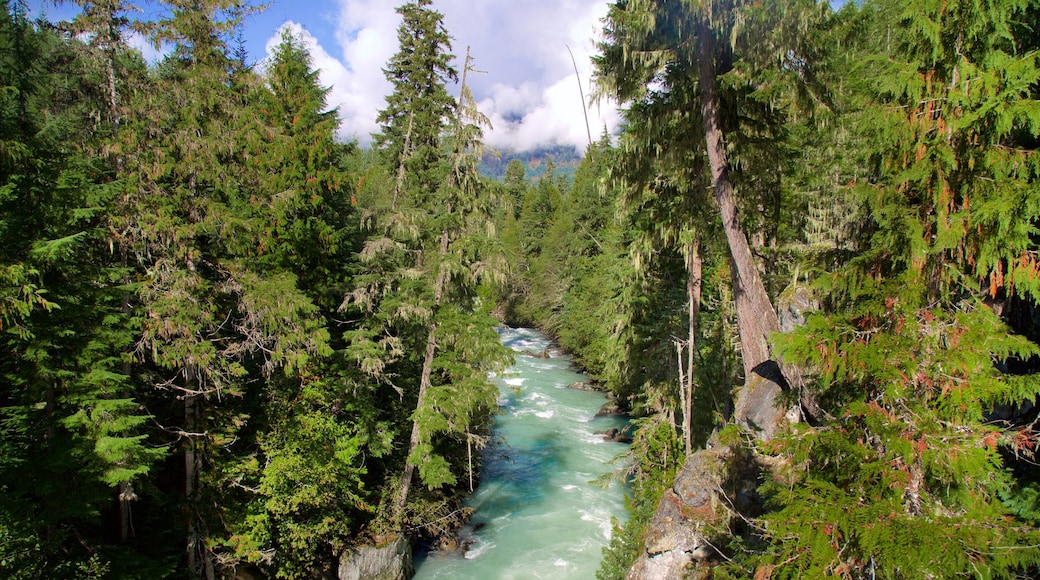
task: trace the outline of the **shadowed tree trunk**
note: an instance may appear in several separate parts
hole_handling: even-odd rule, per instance
[[[686,255],[688,306],[688,336],[686,342],[686,355],[685,370],[683,366],[683,349],[681,344],[678,345],[678,359],[680,379],[680,400],[683,417],[683,423],[682,427],[684,448],[686,455],[690,455],[692,451],[692,416],[693,410],[694,370],[696,350],[696,336],[701,299],[702,279],[702,258],[700,252],[700,237],[696,236],[687,244]]]

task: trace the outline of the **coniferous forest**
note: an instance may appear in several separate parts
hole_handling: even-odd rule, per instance
[[[599,578],[1034,578],[1040,575],[1040,472],[1036,457],[1040,373],[1040,3],[1030,0],[866,0],[837,7],[820,1],[615,0],[602,24],[595,67],[596,97],[622,104],[624,128],[589,145],[573,177],[557,174],[551,161],[536,180],[513,160],[499,180],[480,175],[486,120],[467,85],[481,58],[456,45],[430,0],[412,0],[399,7],[398,52],[383,68],[391,85],[370,148],[336,139],[340,123],[301,39],[285,33],[271,57],[252,64],[236,33],[258,6],[244,0],[164,0],[161,16],[145,21],[129,0],[80,1],[73,21],[32,20],[25,0],[5,0],[0,33],[0,578],[335,578],[340,555],[355,547],[449,535],[468,517],[462,500],[479,474],[479,450],[490,440],[498,390],[489,377],[512,360],[494,329],[501,324],[535,326],[550,334],[631,413],[634,442],[617,469],[631,487],[631,519],[614,531]],[[127,41],[133,32],[169,49],[150,64]]]

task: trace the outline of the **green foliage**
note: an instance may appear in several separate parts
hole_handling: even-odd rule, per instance
[[[239,2],[177,6],[157,28],[156,37],[172,41],[174,55],[150,75],[122,41],[128,4],[86,2],[72,29],[91,42],[60,36],[49,24],[36,28],[5,6],[2,55],[12,66],[4,68],[3,151],[0,203],[0,323],[3,329],[0,403],[7,460],[0,467],[4,528],[18,537],[3,558],[29,575],[53,577],[165,577],[177,569],[200,573],[219,557],[224,566],[270,551],[271,533],[258,540],[256,551],[229,549],[231,531],[249,528],[236,518],[275,515],[289,543],[311,546],[295,561],[274,564],[309,574],[336,556],[323,546],[342,546],[359,526],[364,486],[355,461],[371,430],[373,455],[388,445],[366,410],[342,414],[343,390],[316,405],[299,405],[284,393],[320,373],[349,378],[349,373],[321,368],[336,344],[324,316],[340,303],[356,229],[341,161],[352,149],[333,141],[336,119],[299,43],[284,49],[269,87],[227,57],[219,35],[248,10]],[[243,490],[290,473],[328,486],[336,476],[336,493],[304,499],[328,513],[352,516],[313,521],[313,512],[283,504],[296,488],[270,484],[271,509]],[[295,421],[310,428],[310,446],[276,435]],[[194,550],[183,563],[184,530],[189,523]],[[334,439],[339,463],[318,453]],[[270,458],[271,474],[259,467],[256,454]],[[180,461],[163,461],[172,450],[184,456]]]
[[[474,70],[468,55],[464,64],[458,100],[449,97],[445,83],[458,77],[450,63],[450,43],[439,14],[422,1],[401,6],[400,48],[385,72],[395,88],[379,118],[383,130],[375,141],[384,156],[387,177],[395,176],[383,192],[375,192],[366,220],[369,237],[359,255],[362,266],[341,308],[362,321],[345,333],[346,353],[366,376],[364,380],[374,392],[397,393],[396,399],[378,393],[388,403],[377,408],[399,438],[398,452],[393,455],[405,469],[386,478],[396,486],[393,507],[376,511],[375,529],[424,528],[429,507],[448,504],[461,469],[470,469],[466,444],[488,428],[498,389],[488,380],[488,372],[502,367],[510,356],[498,338],[482,291],[503,278],[503,257],[493,235],[492,218],[498,208],[496,190],[478,176],[477,167],[482,154],[482,135],[488,120],[477,109],[465,77]],[[410,492],[415,468],[426,492]],[[389,504],[384,490],[382,505]]]
[[[86,88],[99,81],[89,50],[77,40],[63,38],[48,25],[28,22],[19,8],[6,3],[0,29],[4,103],[0,110],[4,154],[0,163],[0,324],[3,331],[0,341],[0,425],[5,443],[0,479],[4,497],[0,510],[6,539],[0,560],[23,577],[96,577],[128,567],[154,571],[159,567],[143,553],[120,554],[113,544],[119,533],[101,534],[99,519],[123,490],[130,493],[166,455],[166,450],[147,441],[148,415],[128,373],[124,356],[133,343],[133,321],[122,308],[121,268],[106,246],[105,207],[115,195],[107,162],[94,156],[99,144],[93,113],[103,107],[100,96]]]
[[[1008,514],[1008,504],[1029,519],[1029,488],[1016,485],[1006,463],[1011,454],[1032,453],[1032,429],[991,420],[993,408],[1035,400],[1038,385],[1030,376],[1010,376],[1008,362],[1035,358],[1037,345],[1012,333],[988,306],[1010,295],[1035,299],[1035,204],[1036,72],[1035,35],[1012,23],[1030,20],[1033,8],[1024,3],[873,3],[847,7],[835,18],[826,4],[743,3],[692,7],[676,2],[639,1],[612,5],[596,65],[601,89],[628,104],[615,175],[621,188],[621,207],[633,220],[637,271],[651,282],[628,303],[634,314],[643,299],[652,302],[657,326],[622,329],[634,351],[650,354],[675,323],[679,293],[666,294],[670,248],[694,231],[711,241],[718,231],[701,195],[704,161],[697,139],[696,41],[698,19],[706,13],[719,43],[713,56],[733,183],[740,196],[743,221],[774,289],[810,271],[830,310],[794,334],[776,338],[776,356],[811,370],[822,426],[800,429],[762,452],[789,463],[763,490],[771,499],[770,512],[720,573],[746,577],[847,577],[1010,576],[1035,564],[1035,529]],[[650,410],[675,408],[660,379],[641,389]],[[725,344],[726,315],[713,320],[710,344]],[[781,268],[800,261],[805,269],[786,274]],[[708,241],[709,271],[722,272],[726,265],[713,264]],[[651,366],[668,368],[662,356]]]
[[[1009,374],[1008,362],[1036,357],[1038,345],[1010,331],[991,306],[996,296],[1036,297],[1034,270],[1030,267],[1034,238],[1035,111],[1031,87],[1040,73],[1034,54],[1018,54],[1008,16],[1023,13],[1025,6],[1014,2],[982,7],[971,3],[937,6],[927,2],[902,5],[899,22],[886,21],[896,46],[890,55],[862,60],[873,71],[859,98],[870,99],[855,116],[871,125],[854,128],[874,138],[860,155],[872,159],[874,174],[867,181],[850,184],[849,192],[864,209],[869,242],[846,264],[818,279],[834,307],[828,315],[811,318],[807,326],[777,341],[778,354],[814,370],[819,400],[835,420],[819,428],[798,430],[774,449],[794,462],[796,478],[764,486],[774,510],[763,518],[763,531],[771,543],[751,565],[767,577],[786,578],[826,575],[904,577],[1011,577],[1037,564],[1037,533],[1030,514],[1028,487],[1020,487],[1008,467],[1009,451],[1029,453],[1035,436],[1030,429],[990,418],[994,408],[1036,400],[1040,386],[1033,376]]]
[[[619,579],[625,578],[629,569],[643,549],[651,521],[661,498],[672,482],[684,456],[681,439],[673,423],[664,419],[662,415],[658,414],[634,421],[635,429],[632,447],[628,454],[632,457],[633,495],[627,499],[630,516],[623,527],[614,522],[614,530],[609,545],[603,549],[604,557],[596,576],[599,580]]]
[[[836,14],[827,3],[708,3],[632,0],[611,6],[597,68],[603,91],[624,100],[626,128],[614,146],[608,137],[588,149],[571,181],[549,163],[535,184],[515,159],[502,185],[481,179],[483,118],[465,81],[473,66],[453,67],[449,34],[428,0],[401,6],[400,50],[385,68],[392,86],[372,152],[335,141],[339,121],[301,39],[286,34],[263,71],[252,71],[225,43],[253,8],[240,0],[165,3],[159,23],[132,21],[132,4],[77,1],[82,14],[61,27],[27,21],[24,3],[5,2],[0,33],[0,573],[15,578],[202,577],[244,567],[274,577],[303,578],[326,572],[350,544],[403,528],[439,533],[459,523],[458,497],[473,445],[484,439],[497,405],[488,373],[506,363],[491,311],[552,331],[588,371],[639,413],[629,475],[636,491],[631,522],[615,534],[599,577],[621,577],[641,547],[653,508],[683,459],[675,342],[689,332],[687,255],[698,246],[705,265],[695,338],[694,441],[704,442],[717,424],[740,371],[729,260],[708,186],[692,32],[703,9],[712,11],[723,128],[743,222],[772,292],[808,276],[825,302],[825,312],[775,343],[776,353],[807,368],[820,416],[757,451],[780,467],[761,489],[768,502],[764,516],[737,526],[719,577],[1011,577],[1037,567],[1037,490],[1024,463],[1037,447],[1033,425],[994,413],[1040,395],[1034,374],[1014,374],[1040,356],[1037,344],[1007,328],[1000,309],[1012,301],[1040,300],[1036,245],[1038,214],[1037,8],[1026,0],[848,3]],[[170,57],[150,69],[123,39],[131,28],[171,47]]]
[[[255,492],[261,500],[253,504],[256,511],[242,522],[248,527],[241,533],[231,535],[229,540],[239,556],[248,561],[271,564],[276,576],[286,578],[309,577],[310,573],[332,560],[351,542],[351,533],[365,517],[366,506],[363,479],[365,472],[362,459],[365,437],[346,421],[347,413],[334,414],[326,408],[305,404],[311,410],[296,409],[286,418],[273,424],[261,442],[266,462],[261,468],[255,463],[249,467],[261,474]]]

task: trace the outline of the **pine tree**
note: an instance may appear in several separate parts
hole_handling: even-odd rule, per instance
[[[632,114],[656,121],[634,145],[645,149],[650,157],[667,160],[684,155],[701,161],[688,166],[710,178],[717,212],[730,256],[745,377],[759,364],[771,359],[767,338],[780,329],[762,272],[769,272],[770,262],[760,263],[754,256],[777,242],[784,196],[779,176],[790,153],[783,140],[787,115],[827,99],[813,66],[814,45],[806,41],[811,31],[823,24],[825,13],[810,2],[766,6],[759,3],[703,3],[693,6],[680,2],[620,2],[612,8],[596,63],[601,90],[623,102],[634,100]],[[789,381],[798,384],[798,369],[784,368]]]
[[[411,502],[413,473],[418,469],[420,479],[431,491],[456,485],[460,450],[482,434],[494,409],[495,387],[488,382],[487,372],[503,363],[505,352],[494,331],[489,307],[477,294],[480,283],[500,269],[491,253],[491,221],[496,209],[477,171],[484,118],[476,109],[468,85],[463,81],[458,102],[446,95],[445,78],[454,78],[454,69],[448,67],[450,45],[439,14],[429,9],[427,2],[402,6],[401,47],[386,73],[396,87],[380,117],[384,125],[379,141],[398,177],[375,217],[375,231],[360,256],[370,270],[357,277],[359,285],[347,298],[345,306],[367,312],[365,323],[349,334],[351,353],[372,378],[396,389],[401,398],[387,406],[398,414],[391,418],[407,434],[401,478],[385,493],[387,523],[395,532],[417,511],[407,509]],[[412,62],[430,63],[426,68],[411,67]],[[463,77],[472,70],[467,58]]]
[[[433,487],[456,481],[446,462],[434,450],[433,437],[441,433],[465,436],[469,450],[473,436],[485,429],[498,391],[487,379],[487,372],[502,365],[507,358],[495,338],[494,321],[480,304],[476,291],[482,279],[496,276],[501,267],[488,247],[495,203],[487,195],[490,190],[482,181],[477,170],[482,153],[482,127],[488,124],[488,119],[478,111],[466,79],[473,67],[467,50],[453,129],[447,139],[452,151],[447,182],[438,192],[443,208],[432,222],[440,228],[438,255],[431,271],[436,273],[433,291],[433,316],[428,332],[415,415],[409,442],[409,453],[397,501],[397,509],[404,509],[414,466],[418,465],[424,482]],[[435,388],[432,375],[436,367],[443,376]],[[472,464],[470,460],[470,488],[472,492]]]

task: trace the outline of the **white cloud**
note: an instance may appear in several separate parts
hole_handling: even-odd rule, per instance
[[[572,49],[586,98],[590,92],[591,64],[589,59],[594,52],[593,39],[607,10],[606,0],[435,0],[433,7],[444,14],[444,24],[453,38],[453,52],[458,58],[458,69],[469,45],[477,68],[487,73],[468,77],[481,110],[492,120],[493,129],[486,133],[486,141],[497,148],[522,150],[549,144],[571,144],[583,150],[587,139],[578,86],[568,48]],[[298,24],[287,24],[304,37],[324,86],[330,86],[329,105],[340,107],[341,135],[368,144],[377,127],[375,118],[391,88],[381,70],[398,48],[396,30],[401,18],[394,9],[397,3],[384,0],[339,0],[340,9],[336,37],[340,49],[337,57]],[[594,105],[588,109],[592,136],[597,140],[605,125],[612,133],[618,125],[618,115],[613,105],[604,104],[602,110]],[[278,39],[277,33],[268,44],[268,54]]]
[[[585,122],[585,113],[582,109],[582,99],[577,86],[577,80],[572,73],[569,77],[565,77],[523,102],[522,116],[517,118],[517,107],[502,109],[501,104],[511,101],[516,96],[510,93],[510,87],[502,87],[502,91],[481,102],[480,107],[491,119],[496,130],[485,135],[487,143],[495,148],[525,150],[548,144],[572,145],[582,152],[588,142],[590,132],[592,140],[598,140],[605,128],[612,132],[617,128],[619,118],[614,107],[603,108],[598,105],[587,105],[588,121],[588,131]]]
[[[454,51],[464,56],[466,46],[470,45],[477,67],[488,72],[474,79],[473,88],[481,109],[492,121],[494,129],[486,134],[486,142],[498,148],[523,150],[554,143],[573,145],[582,151],[588,141],[582,106],[582,90],[587,104],[591,86],[591,57],[595,51],[594,41],[608,8],[606,0],[529,0],[522,2],[499,0],[476,2],[469,0],[440,0],[435,3],[445,15],[445,24],[456,39]],[[613,133],[620,122],[615,106],[604,103],[588,107],[589,127],[594,140],[599,138],[605,126]]]
[[[170,47],[165,45],[161,47],[157,50],[153,44],[145,37],[137,32],[132,32],[126,41],[129,46],[138,50],[146,62],[154,64],[158,62],[170,53]]]

